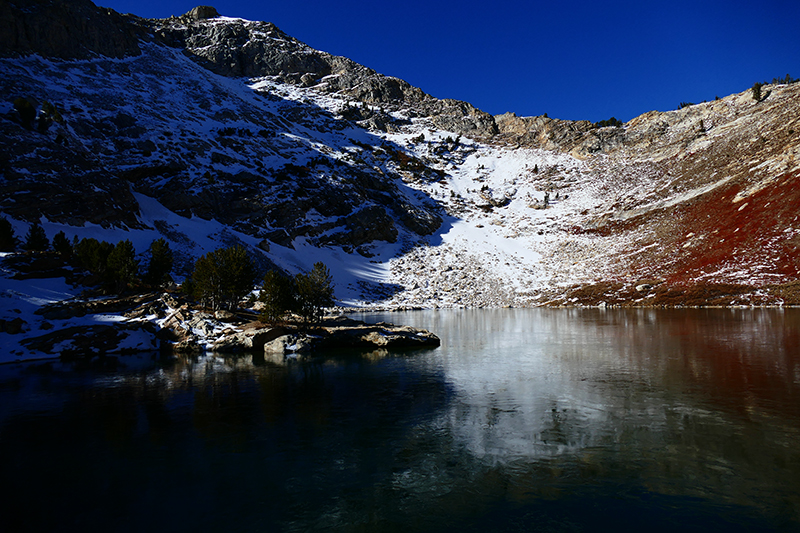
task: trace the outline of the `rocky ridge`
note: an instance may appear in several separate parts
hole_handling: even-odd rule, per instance
[[[127,238],[167,237],[180,252],[185,268],[208,247],[237,241],[250,247],[254,255],[291,272],[307,266],[309,253],[341,262],[339,271],[352,277],[338,288],[340,300],[348,304],[393,307],[493,307],[507,305],[600,305],[790,304],[795,301],[788,286],[797,279],[798,138],[798,84],[767,85],[759,102],[748,91],[673,111],[646,113],[617,128],[543,117],[491,116],[464,102],[435,99],[399,79],[381,75],[347,59],[314,50],[268,23],[220,17],[214,8],[200,7],[177,19],[151,20],[112,13],[84,2],[64,2],[67,10],[87,10],[86,21],[103,17],[136,45],[104,49],[103,39],[65,15],[26,15],[25,2],[13,0],[0,15],[28,33],[62,22],[83,36],[65,56],[47,55],[53,43],[30,38],[8,41],[0,48],[3,94],[24,96],[41,114],[27,129],[11,100],[0,105],[0,209],[23,233],[29,221],[46,217],[51,232],[63,229],[77,235],[86,222]],[[728,296],[705,296],[696,287],[715,287]],[[54,104],[58,113],[45,114],[45,102]]]

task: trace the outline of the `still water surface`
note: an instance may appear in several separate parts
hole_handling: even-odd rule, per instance
[[[394,353],[340,353],[306,362],[206,357],[158,363],[146,358],[124,358],[91,368],[67,367],[58,363],[0,366],[0,531],[602,531],[606,530],[689,531],[800,531],[800,310],[498,310],[494,311],[426,311],[364,316],[428,328],[441,336],[444,345],[434,350]]]

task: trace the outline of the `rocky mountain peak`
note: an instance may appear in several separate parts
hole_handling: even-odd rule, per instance
[[[221,16],[218,12],[215,7],[202,5],[194,8],[188,12],[183,16],[193,20],[199,20],[210,19],[215,18]]]

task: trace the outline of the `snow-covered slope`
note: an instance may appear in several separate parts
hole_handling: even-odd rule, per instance
[[[133,20],[131,34],[141,34],[138,55],[56,59],[16,52],[0,59],[0,88],[7,97],[0,104],[0,210],[23,236],[32,221],[41,220],[50,238],[57,232],[112,241],[130,238],[141,253],[154,238],[166,237],[179,257],[179,277],[205,252],[233,243],[245,244],[264,268],[275,265],[293,274],[323,260],[333,271],[338,301],[347,305],[447,307],[562,304],[635,303],[640,305],[712,302],[711,297],[680,301],[688,285],[741,284],[726,303],[781,303],[786,291],[764,299],[759,288],[792,282],[798,278],[799,137],[800,84],[766,86],[764,100],[756,103],[748,92],[666,113],[649,112],[621,127],[602,127],[541,117],[489,116],[466,103],[435,99],[399,80],[382,76],[351,61],[310,49],[269,24],[222,17],[189,16],[167,21]],[[47,130],[25,129],[13,101],[20,96],[42,110],[48,101],[60,112]]]

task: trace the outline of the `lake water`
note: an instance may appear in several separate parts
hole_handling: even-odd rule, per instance
[[[56,363],[0,366],[0,530],[5,531],[482,531],[800,531],[800,310],[538,310],[426,311],[364,316],[428,328],[443,339],[440,349],[397,353],[341,353],[308,361],[271,361],[256,357],[203,357],[158,364],[149,356],[105,360],[82,368]]]

